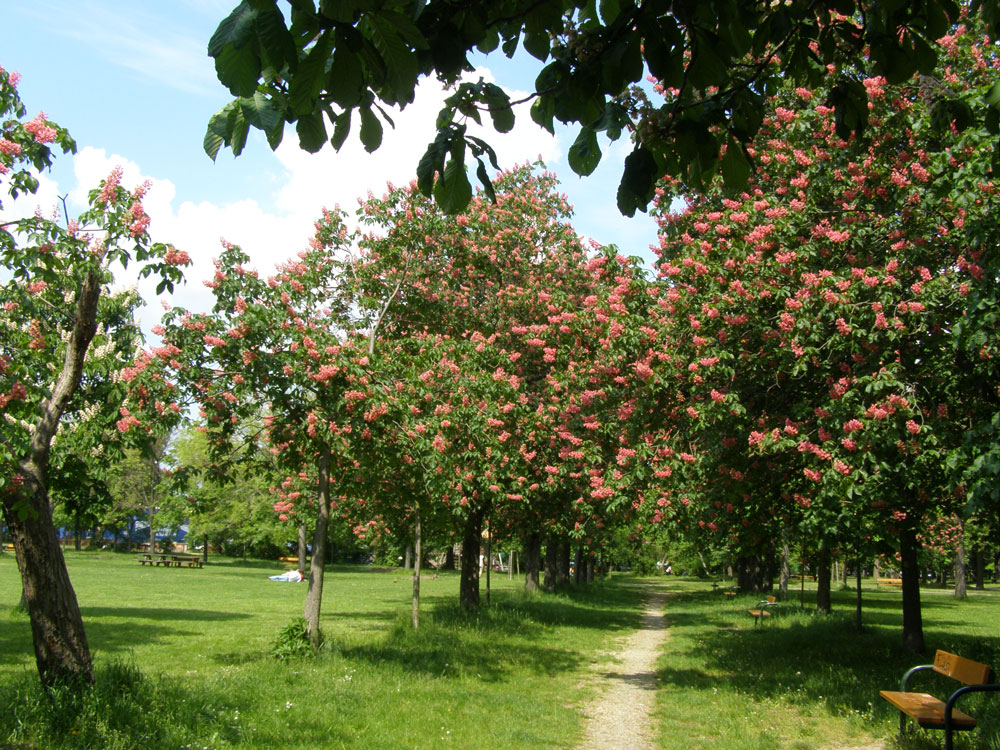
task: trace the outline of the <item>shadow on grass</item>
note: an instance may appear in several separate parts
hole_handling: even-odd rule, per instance
[[[821,616],[813,609],[799,610],[796,601],[786,602],[768,622],[756,627],[743,606],[753,599],[751,595],[737,603],[721,602],[710,593],[679,593],[671,597],[666,613],[671,629],[684,638],[681,653],[657,672],[662,684],[698,691],[722,687],[765,703],[779,698],[808,709],[820,706],[839,714],[854,713],[870,720],[887,738],[895,733],[897,711],[878,696],[881,689],[897,689],[903,672],[913,666],[932,662],[934,649],[943,649],[1000,668],[1000,635],[984,637],[961,632],[970,619],[988,614],[974,604],[944,599],[922,599],[927,654],[914,656],[903,653],[901,603],[889,592],[864,593],[862,616],[863,631],[855,629],[853,590],[834,594],[834,614]],[[968,747],[995,747],[1000,733],[1000,703],[995,696],[976,695],[964,700],[961,708],[979,719],[979,728],[967,736]],[[962,684],[929,672],[913,677],[909,688],[946,698]],[[922,731],[900,747],[919,747],[927,740]],[[939,732],[931,736],[940,743]]]
[[[572,627],[610,632],[629,631],[639,627],[646,586],[621,584],[606,586],[598,583],[584,588],[538,597],[510,593],[494,594],[492,605],[467,613],[452,599],[435,601],[425,609],[420,629],[413,632],[408,616],[399,615],[385,642],[366,644],[341,650],[343,656],[375,663],[388,661],[407,671],[439,677],[475,676],[485,681],[501,681],[510,673],[526,669],[542,675],[580,669],[584,656],[553,640],[552,635],[557,628]]]

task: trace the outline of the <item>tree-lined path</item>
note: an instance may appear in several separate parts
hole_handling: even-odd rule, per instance
[[[586,721],[585,738],[580,750],[599,750],[616,749],[643,750],[656,747],[653,714],[657,686],[656,663],[660,648],[668,634],[664,611],[667,593],[661,589],[650,587],[641,628],[630,636],[616,655],[615,663],[597,678],[603,683],[599,696],[585,709]]]

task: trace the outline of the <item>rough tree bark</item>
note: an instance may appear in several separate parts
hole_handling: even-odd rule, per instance
[[[460,606],[467,611],[478,609],[480,605],[479,574],[479,561],[481,545],[482,522],[484,514],[483,509],[478,508],[469,512],[464,529],[461,556],[460,591]]]
[[[964,541],[964,528],[959,536],[958,544],[956,550],[954,564],[954,574],[955,578],[954,597],[960,599],[965,599],[967,595],[966,565]]]
[[[92,660],[79,607],[53,525],[48,490],[48,475],[51,444],[61,418],[80,382],[86,354],[97,328],[97,310],[101,292],[100,278],[96,270],[88,273],[81,283],[73,328],[67,341],[63,364],[48,402],[42,404],[42,413],[37,423],[28,454],[20,460],[18,470],[24,481],[19,491],[2,495],[3,515],[13,542],[22,583],[23,598],[30,618],[37,668],[43,685],[47,687],[66,681],[93,682]]]
[[[320,646],[322,637],[319,625],[322,602],[327,545],[327,536],[330,517],[330,475],[331,455],[329,449],[325,448],[320,455],[318,465],[318,495],[317,499],[318,509],[316,527],[313,538],[312,557],[308,580],[308,588],[304,610],[308,636],[314,649]]]
[[[570,581],[570,577],[569,573],[570,567],[570,562],[571,546],[569,540],[565,540],[557,546],[557,575],[556,579],[557,585],[567,585]]]
[[[790,569],[790,546],[787,540],[787,530],[781,535],[783,536],[782,547],[782,554],[780,566],[779,585],[779,597],[782,601],[787,599],[788,586],[791,574]]]
[[[526,536],[524,540],[525,574],[525,590],[531,592],[537,592],[539,589],[539,573],[541,541],[539,532],[532,532]],[[548,577],[546,572],[546,583]]]
[[[829,549],[821,549],[817,554],[817,611],[828,615],[831,611],[831,555]]]
[[[414,502],[414,545],[415,553],[413,569],[412,612],[412,623],[414,631],[419,628],[420,585],[422,549],[422,539],[421,520],[419,502]]]
[[[297,547],[298,569],[301,571],[305,571],[307,567],[307,529],[305,524],[299,524],[297,531]]]
[[[551,536],[546,540],[544,560],[544,571],[543,588],[547,591],[551,592],[556,590],[558,579],[558,573],[559,543],[555,536]]]
[[[908,653],[922,653],[925,649],[920,600],[918,553],[919,549],[915,529],[908,526],[900,532],[900,548],[902,579],[903,637],[904,650]]]

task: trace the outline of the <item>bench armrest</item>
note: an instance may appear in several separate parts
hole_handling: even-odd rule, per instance
[[[932,664],[928,665],[918,665],[908,670],[902,677],[900,685],[901,685],[900,690],[903,692],[907,692],[906,684],[911,676],[919,671],[932,670],[935,665]]]
[[[954,706],[959,697],[967,693],[974,692],[985,692],[1000,691],[1000,683],[982,684],[965,686],[955,691],[949,698],[945,704],[944,715],[945,731],[949,734],[952,730],[952,714]]]

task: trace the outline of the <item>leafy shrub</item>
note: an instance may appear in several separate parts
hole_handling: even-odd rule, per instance
[[[299,617],[294,619],[280,631],[277,638],[272,647],[272,656],[278,659],[298,658],[312,655],[314,650],[309,638],[306,619]]]

